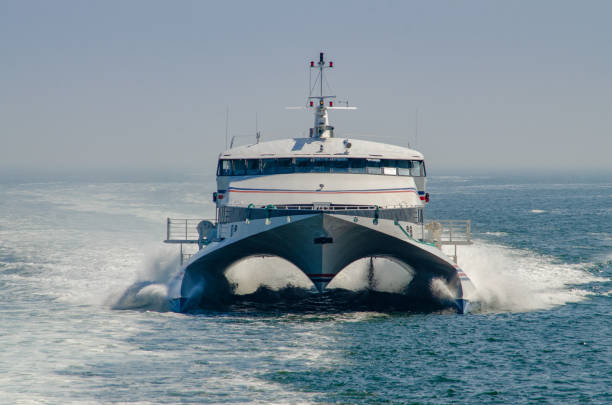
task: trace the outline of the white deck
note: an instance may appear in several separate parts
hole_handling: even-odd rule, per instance
[[[272,141],[249,145],[241,146],[227,150],[220,154],[221,159],[238,159],[274,157],[329,157],[333,156],[344,157],[378,158],[393,159],[408,159],[423,160],[423,155],[419,152],[409,148],[393,145],[369,141],[346,138],[292,138]]]

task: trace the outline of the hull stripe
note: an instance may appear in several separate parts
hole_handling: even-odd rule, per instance
[[[290,194],[294,193],[299,194],[365,194],[392,193],[417,193],[417,190],[413,188],[403,188],[381,189],[348,190],[302,190],[280,189],[266,189],[244,188],[240,188],[230,187],[228,192],[233,193],[286,193]]]

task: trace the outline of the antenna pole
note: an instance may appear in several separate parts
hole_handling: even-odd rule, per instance
[[[258,144],[260,141],[261,135],[258,129],[258,114],[257,111],[255,115],[256,121],[256,143]]]
[[[419,115],[419,111],[417,107],[415,114],[415,150],[418,146],[418,133],[419,125],[418,127],[419,121],[418,123]]]
[[[314,96],[312,95],[314,88],[310,88],[309,102],[309,106],[315,109],[315,114],[314,126],[310,131],[310,137],[321,138],[326,138],[333,137],[333,126],[330,126],[328,117],[327,108],[325,104],[325,99],[334,99],[336,96],[328,95],[324,95],[323,91],[324,75],[324,70],[327,68],[333,68],[333,62],[326,62],[324,58],[324,52],[320,52],[320,57],[318,62],[312,61],[310,63],[310,69],[319,69],[318,81],[319,79],[319,96]],[[333,107],[333,102],[329,100],[329,107]],[[314,105],[314,100],[317,100],[317,106]],[[314,85],[316,87],[316,81]]]
[[[320,70],[320,95],[321,101],[323,98],[323,77],[324,57],[324,53],[322,52],[320,52],[319,68]]]
[[[227,150],[228,143],[229,125],[229,105],[227,105],[226,108],[226,113],[225,132],[225,147]]]

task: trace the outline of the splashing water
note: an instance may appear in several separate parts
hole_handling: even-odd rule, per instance
[[[350,264],[337,274],[327,287],[329,289],[340,288],[353,291],[365,290],[373,287],[377,291],[393,293],[401,293],[408,285],[412,280],[414,276],[414,270],[407,265],[400,264],[390,259],[383,257],[376,257],[372,259],[373,270],[372,281],[369,276],[370,268],[370,258],[366,258],[360,259]]]
[[[489,243],[478,242],[474,245],[460,247],[458,252],[459,264],[475,285],[482,312],[520,312],[546,309],[584,299],[590,292],[579,287],[580,285],[608,280],[593,275],[586,270],[587,265],[557,263],[553,258]],[[253,294],[257,291],[283,291],[283,298],[294,294],[298,299],[304,296],[295,289],[313,292],[314,288],[309,279],[294,265],[279,257],[251,257],[231,265],[225,273],[237,296]],[[163,311],[168,311],[167,296],[168,283],[179,267],[178,256],[167,251],[150,255],[135,281],[122,293],[112,295],[109,300],[113,309],[133,309]],[[340,289],[356,292],[370,290],[388,293],[401,294],[414,278],[414,271],[409,266],[401,265],[388,258],[377,257],[372,260],[373,267],[369,281],[370,258],[360,259],[350,264],[337,275],[328,286],[328,290]],[[454,300],[451,290],[442,279],[434,278],[430,283],[431,294],[440,301]]]
[[[484,311],[505,312],[517,312],[547,309],[568,303],[581,301],[591,292],[579,288],[580,285],[608,280],[594,276],[586,270],[587,264],[567,264],[559,263],[552,258],[523,250],[513,249],[499,245],[477,242],[471,246],[463,246],[458,249],[459,265],[473,282]]]
[[[262,286],[265,286],[273,290],[277,290],[289,286],[307,289],[314,288],[307,276],[294,265],[286,260],[279,257],[263,257],[259,256],[246,258],[232,265],[226,270],[225,274],[228,280],[234,287],[234,293],[240,295],[252,293]]]
[[[453,300],[456,298],[444,279],[438,277],[432,279],[429,286],[432,293],[434,297],[438,298],[440,300]]]
[[[136,281],[120,294],[111,294],[108,301],[113,309],[133,309],[150,310],[163,312],[168,310],[168,284],[171,278],[179,268],[179,258],[175,254],[171,254],[167,250],[149,255],[144,266],[137,274]]]

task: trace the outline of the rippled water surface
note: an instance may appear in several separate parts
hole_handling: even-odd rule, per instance
[[[553,177],[431,177],[429,218],[471,218],[475,244],[459,250],[459,264],[477,285],[484,305],[480,311],[463,317],[447,311],[412,313],[396,303],[393,287],[407,280],[397,268],[381,263],[375,268],[379,293],[360,292],[340,304],[328,294],[315,303],[299,289],[279,289],[287,279],[297,286],[304,282],[297,270],[268,261],[250,262],[230,271],[243,298],[223,307],[186,315],[166,312],[166,283],[177,267],[177,249],[162,245],[165,217],[210,217],[214,212],[209,196],[213,180],[193,176],[179,179],[39,180],[25,177],[0,179],[0,340],[0,404],[201,403],[611,403],[612,359],[612,180],[609,176]],[[346,270],[344,282],[359,291],[364,269],[358,266]]]

